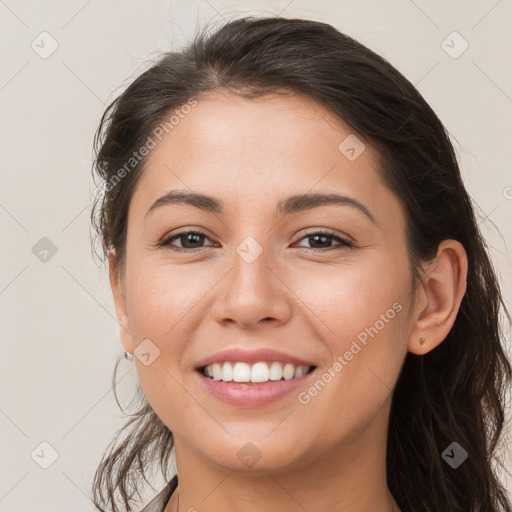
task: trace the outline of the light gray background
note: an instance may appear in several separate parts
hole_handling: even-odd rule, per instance
[[[243,1],[195,0],[132,2],[89,0],[56,1],[0,0],[0,108],[1,126],[0,225],[2,242],[0,273],[0,328],[1,344],[0,373],[0,512],[71,510],[75,512],[95,510],[87,496],[92,477],[103,450],[123,421],[110,388],[114,361],[122,352],[106,268],[98,268],[90,253],[89,218],[93,185],[90,175],[92,138],[106,104],[161,51],[180,47],[192,37],[197,23],[252,14],[307,18],[330,23],[386,57],[416,85],[453,135],[468,190],[480,207],[480,225],[490,245],[492,258],[500,272],[504,294],[511,305],[512,175],[512,69],[509,64],[512,45],[512,0],[435,1],[419,0],[368,1],[350,0],[337,2],[324,0]],[[119,368],[120,392],[126,405],[135,387],[136,375],[127,361]],[[45,236],[56,246],[56,254],[45,254],[37,244]],[[46,470],[39,465],[51,462],[51,448],[39,444],[47,441],[59,456]],[[43,54],[50,51],[53,38],[59,47],[49,56]],[[466,40],[470,46],[456,59]],[[156,491],[164,482],[155,477]],[[510,488],[512,480],[503,478]]]

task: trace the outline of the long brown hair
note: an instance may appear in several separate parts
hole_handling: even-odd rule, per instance
[[[503,438],[505,396],[512,377],[512,370],[501,343],[504,335],[500,314],[510,322],[510,316],[503,301],[497,276],[475,216],[473,203],[464,186],[455,153],[444,125],[412,84],[385,59],[328,24],[299,19],[245,17],[228,22],[210,34],[204,29],[185,50],[166,53],[107,107],[95,137],[96,157],[92,174],[104,185],[104,194],[96,199],[90,219],[100,238],[104,257],[115,247],[120,272],[124,271],[128,206],[146,160],[129,160],[162,123],[191,99],[222,87],[249,99],[284,89],[307,95],[329,109],[377,148],[380,158],[379,169],[389,188],[396,194],[406,213],[407,248],[415,280],[420,279],[421,264],[435,256],[440,241],[454,238],[464,246],[468,259],[467,289],[451,332],[439,346],[421,357],[408,352],[394,391],[389,423],[387,454],[387,484],[402,511],[485,512],[512,511],[512,506],[494,468],[499,440]],[[139,493],[145,474],[156,462],[166,479],[174,437],[139,392],[139,409],[115,435],[96,472],[92,488],[97,509],[117,511],[120,502],[131,512],[134,493]],[[454,441],[468,452],[468,460],[455,470],[442,459],[442,452]],[[122,180],[114,180],[124,166]]]

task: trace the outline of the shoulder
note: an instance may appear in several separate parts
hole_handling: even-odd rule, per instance
[[[171,496],[177,487],[178,483],[178,478],[176,474],[166,485],[140,512],[163,512]]]

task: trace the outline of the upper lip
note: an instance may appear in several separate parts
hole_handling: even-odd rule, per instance
[[[231,362],[244,362],[250,364],[264,361],[275,362],[290,363],[296,366],[302,365],[305,366],[314,366],[313,363],[289,354],[270,348],[262,348],[251,350],[236,347],[232,347],[213,354],[203,359],[196,364],[194,368],[199,369],[214,363]]]

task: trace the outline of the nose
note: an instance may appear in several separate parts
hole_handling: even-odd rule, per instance
[[[218,292],[213,305],[213,318],[222,325],[237,324],[241,327],[247,329],[268,324],[280,325],[286,323],[291,316],[292,306],[290,301],[293,296],[276,267],[275,262],[268,257],[265,250],[254,261],[248,262],[235,251],[231,267],[219,284]]]

